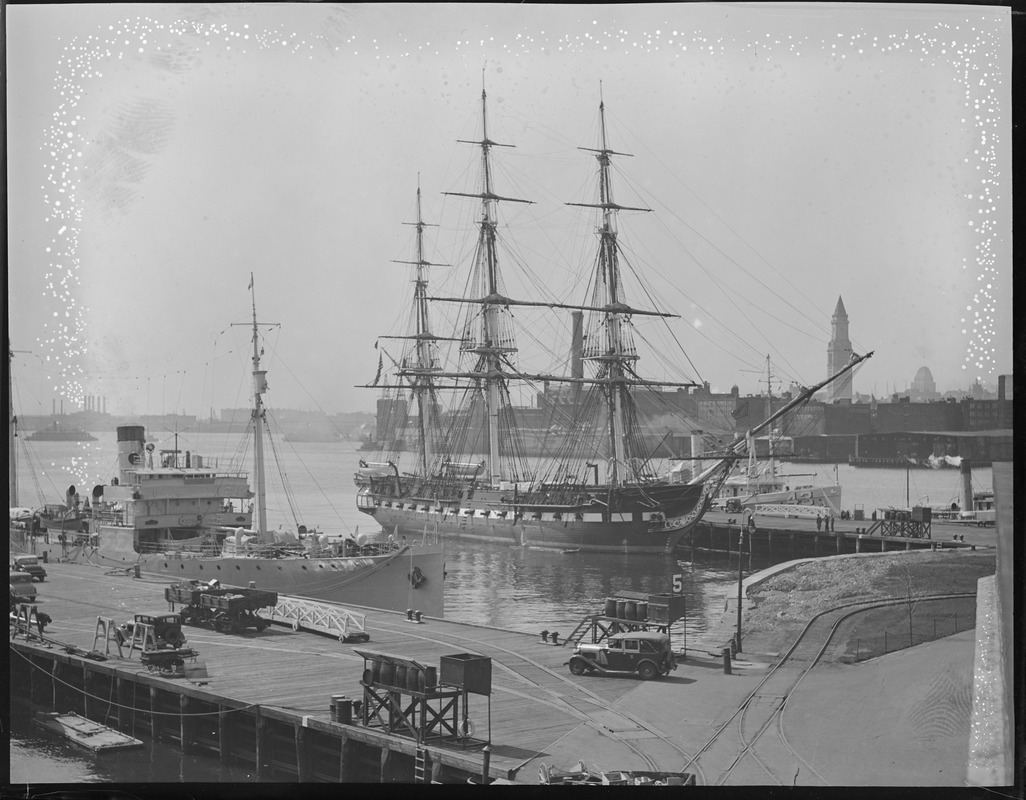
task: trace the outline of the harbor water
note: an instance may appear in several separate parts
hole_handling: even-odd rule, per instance
[[[688,614],[672,631],[675,648],[699,640],[708,623],[722,615],[725,597],[736,588],[738,559],[710,553],[674,557],[568,553],[447,540],[445,602],[446,619],[531,633],[547,630],[568,634],[584,615],[600,612],[605,598],[618,591],[671,592],[674,574],[681,576]],[[241,782],[252,780],[247,771],[222,766],[216,758],[181,754],[175,746],[147,742],[145,754],[88,756],[56,736],[31,727],[29,709],[12,702],[10,783]],[[290,443],[276,439],[273,445],[279,464],[269,457],[268,476],[285,475],[291,492],[286,494],[279,479],[268,477],[268,524],[294,530],[299,523],[328,534],[383,535],[374,522],[356,509],[353,476],[361,455],[352,441]],[[62,501],[68,487],[73,484],[84,499],[96,484],[107,484],[114,475],[116,447],[114,432],[99,432],[95,442],[34,442],[19,451],[19,505],[33,507]],[[960,477],[958,469],[871,469],[821,464],[783,465],[787,473],[818,473],[814,482],[841,484],[843,508],[850,511],[862,506],[868,519],[873,509],[921,504],[939,505],[959,501]],[[179,433],[176,448],[218,463],[252,471],[252,454],[245,452],[245,437],[241,435]],[[978,491],[992,490],[991,468],[973,470],[973,486]],[[151,432],[164,440],[156,444],[157,450],[175,448],[174,435]],[[754,571],[770,564],[756,559],[750,565]],[[45,602],[45,584],[40,586],[40,600]]]

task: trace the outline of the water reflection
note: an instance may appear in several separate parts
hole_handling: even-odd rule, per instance
[[[446,617],[451,620],[533,633],[546,629],[569,633],[585,615],[602,613],[605,598],[622,590],[655,594],[672,592],[674,573],[682,575],[683,592],[687,597],[687,622],[689,631],[701,632],[722,613],[724,595],[737,581],[737,560],[711,554],[697,554],[694,564],[671,557],[557,552],[465,542],[448,542],[447,546]],[[760,569],[765,564],[752,562],[752,569]],[[750,568],[746,557],[744,567],[746,575]]]

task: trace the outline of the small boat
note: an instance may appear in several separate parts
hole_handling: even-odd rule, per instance
[[[695,786],[695,777],[693,773],[666,771],[619,770],[606,770],[588,769],[582,760],[571,770],[562,770],[542,764],[539,768],[539,784],[546,785],[580,786],[584,785],[633,786]]]
[[[95,753],[105,753],[144,746],[142,741],[104,725],[93,721],[72,712],[63,713],[57,712],[44,712],[37,715],[34,722],[44,728],[57,733],[74,743]]]

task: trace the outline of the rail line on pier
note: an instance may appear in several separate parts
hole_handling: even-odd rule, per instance
[[[784,727],[784,713],[788,701],[825,653],[841,623],[850,617],[877,608],[909,603],[909,597],[892,597],[846,604],[829,609],[812,618],[788,650],[749,695],[684,766],[700,775],[707,773],[715,775],[714,785],[724,785],[746,759],[751,759],[775,785],[796,785],[803,768],[813,776],[814,785],[829,787],[830,783],[787,739]],[[917,596],[916,602],[975,597],[974,592]],[[788,664],[805,664],[797,673],[781,668]],[[795,769],[784,775],[779,765],[788,762]],[[772,729],[776,735],[765,742],[766,733]],[[737,743],[729,734],[736,731]]]

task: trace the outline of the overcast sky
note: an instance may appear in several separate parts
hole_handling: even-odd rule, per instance
[[[578,147],[597,147],[600,90],[613,149],[633,155],[615,160],[615,200],[653,211],[620,215],[621,240],[650,288],[635,288],[631,303],[675,313],[671,332],[690,360],[677,359],[639,319],[639,335],[658,349],[640,369],[654,379],[685,375],[720,390],[756,391],[768,354],[777,378],[809,384],[825,376],[831,313],[842,296],[856,352],[877,351],[855,378],[855,390],[879,395],[908,386],[920,366],[928,366],[942,392],[1011,372],[1011,45],[1008,8],[947,5],[767,4],[597,6],[260,4],[10,5],[7,9],[10,330],[19,413],[49,413],[54,396],[70,411],[83,394],[106,396],[111,413],[206,412],[248,403],[248,330],[252,271],[259,318],[273,323],[264,344],[272,407],[334,410],[372,410],[376,392],[353,387],[374,378],[377,336],[403,331],[410,294],[409,261],[419,179],[431,261],[432,290],[448,296],[462,290],[474,237],[472,204],[441,192],[473,190],[477,153],[457,140],[479,138],[481,82],[488,88],[489,137],[517,147],[494,149],[496,191],[534,205],[500,204],[502,231],[527,269],[523,279],[506,263],[507,295],[546,294],[562,302],[582,302],[594,240],[569,202],[593,202],[594,158]],[[524,312],[523,352],[565,353],[567,322],[538,322]]]

